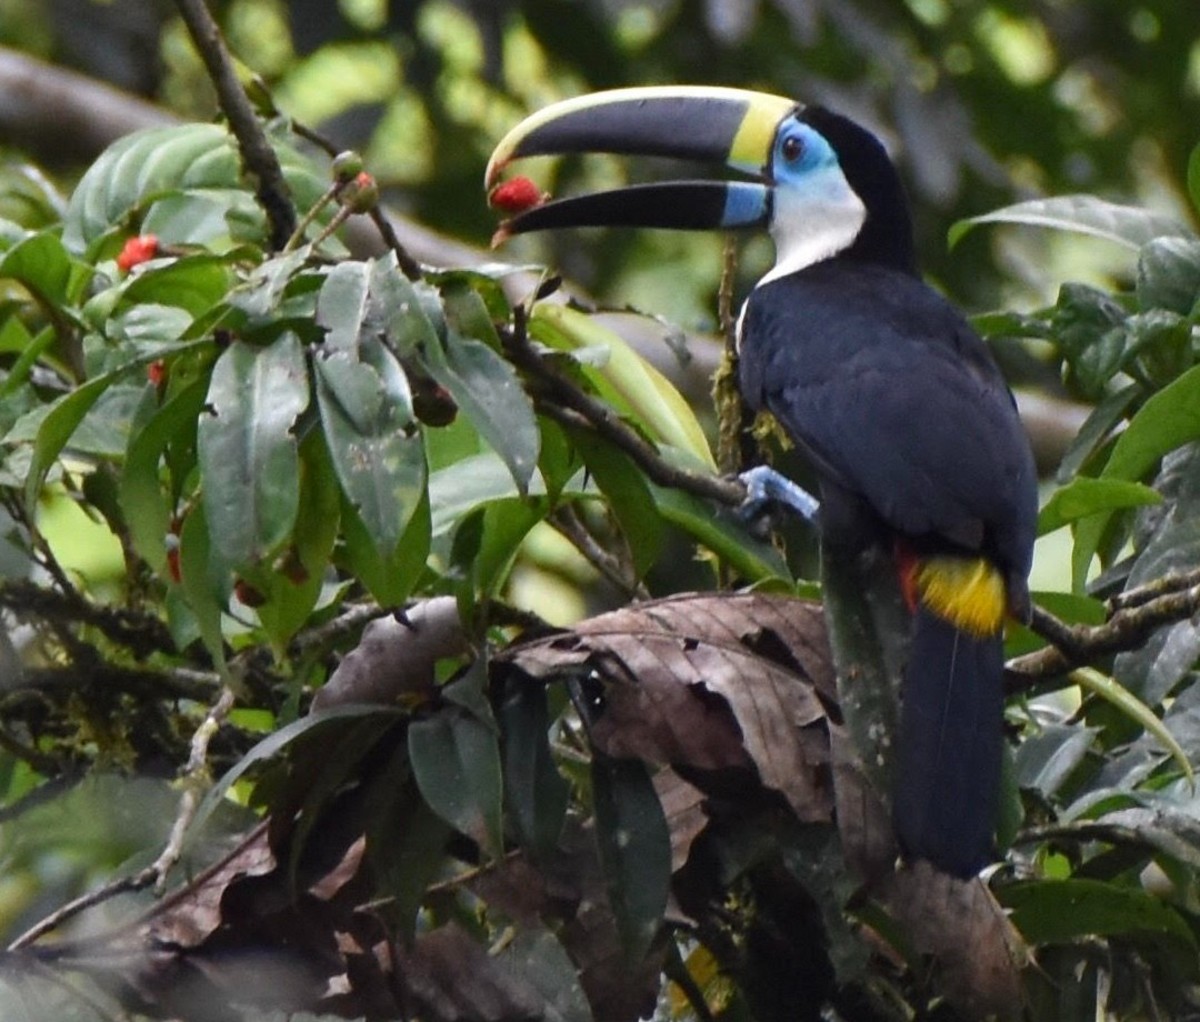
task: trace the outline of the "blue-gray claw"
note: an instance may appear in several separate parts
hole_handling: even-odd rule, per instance
[[[815,520],[820,505],[818,500],[805,490],[772,468],[764,465],[753,468],[741,474],[738,479],[747,487],[747,497],[739,512],[743,519],[751,519],[761,513],[769,502],[780,503],[790,508],[807,521],[811,522]]]

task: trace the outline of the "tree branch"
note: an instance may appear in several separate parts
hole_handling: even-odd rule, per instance
[[[590,428],[622,450],[657,484],[683,490],[705,499],[736,507],[745,502],[746,488],[738,481],[679,468],[665,460],[655,447],[624,422],[610,406],[580,390],[536,350],[527,338],[522,311],[519,306],[515,311],[514,329],[501,331],[502,341],[513,364],[527,373],[542,386],[544,393],[533,395],[541,411],[565,425],[575,428]]]
[[[176,0],[176,5],[215,87],[221,107],[239,144],[245,171],[256,182],[255,195],[267,218],[272,251],[281,251],[295,230],[296,212],[278,159],[239,80],[218,26],[202,0]]]
[[[1099,657],[1138,648],[1157,628],[1191,618],[1200,612],[1200,571],[1160,579],[1115,597],[1109,603],[1109,617],[1103,624],[1095,626],[1069,625],[1035,606],[1031,627],[1052,645],[1014,659],[1006,666],[1011,677],[1010,688],[1019,690],[1043,679],[1062,675]]]
[[[110,641],[127,649],[140,661],[153,654],[174,652],[174,640],[163,622],[153,615],[98,605],[84,598],[62,573],[59,579],[60,589],[50,589],[24,579],[0,580],[0,606],[22,616],[32,615],[60,626],[87,625],[95,628]]]

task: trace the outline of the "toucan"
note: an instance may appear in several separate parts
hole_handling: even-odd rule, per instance
[[[769,411],[811,464],[819,480],[822,541],[877,544],[893,558],[912,621],[891,792],[893,826],[902,855],[958,877],[971,877],[992,860],[1003,747],[1003,632],[1008,617],[1027,622],[1031,610],[1028,586],[1037,511],[1036,466],[1011,393],[985,343],[952,304],[919,277],[909,205],[898,172],[877,136],[831,109],[758,92],[701,86],[666,86],[611,90],[560,102],[528,117],[500,141],[487,168],[487,186],[494,187],[511,161],[538,154],[602,152],[721,162],[744,175],[740,180],[656,182],[533,204],[501,225],[500,236],[547,229],[613,225],[686,229],[765,228],[773,238],[777,260],[744,301],[738,322],[738,380],[749,406]]]

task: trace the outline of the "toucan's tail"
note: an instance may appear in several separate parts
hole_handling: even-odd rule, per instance
[[[991,860],[1001,766],[1003,697],[1003,635],[1000,626],[987,635],[951,623],[919,601],[915,609],[914,630],[902,693],[903,699],[893,795],[894,828],[903,852],[909,859],[925,859],[941,871],[962,877],[971,876]]]

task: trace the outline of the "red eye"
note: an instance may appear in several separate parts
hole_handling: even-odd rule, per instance
[[[795,163],[804,155],[804,143],[799,137],[793,136],[789,136],[783,140],[782,147],[782,154],[785,160],[790,163]]]

